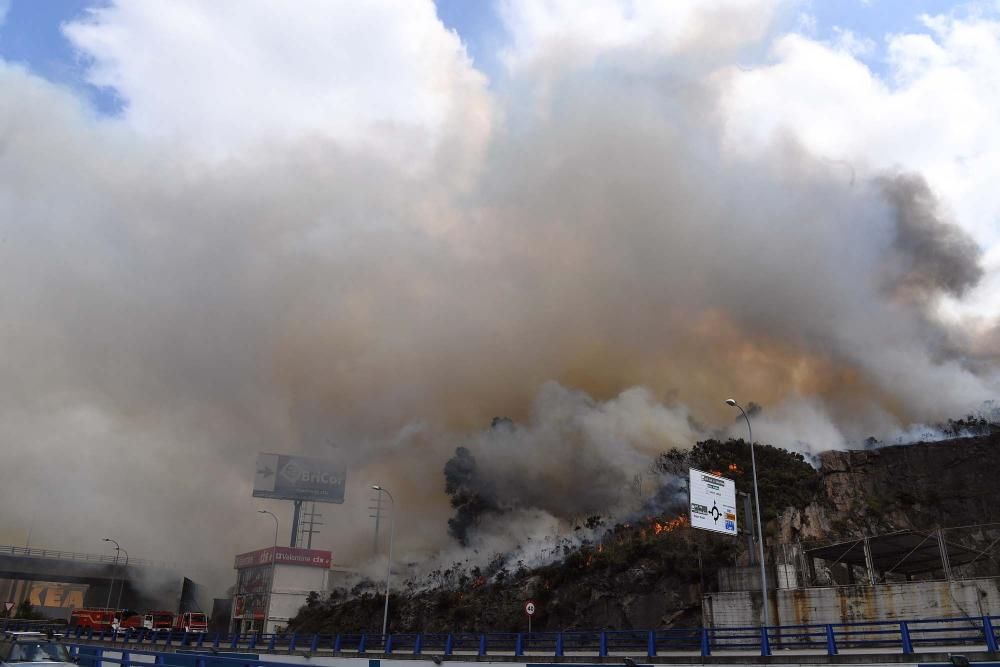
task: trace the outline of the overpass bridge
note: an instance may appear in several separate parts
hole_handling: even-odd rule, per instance
[[[185,591],[185,579],[178,564],[135,558],[131,559],[126,567],[123,559],[115,560],[114,556],[31,547],[0,546],[0,602],[10,602],[16,606],[26,600],[38,611],[52,618],[69,618],[71,608],[108,606],[135,609],[161,608],[175,611]]]

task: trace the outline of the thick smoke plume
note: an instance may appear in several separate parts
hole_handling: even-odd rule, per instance
[[[664,448],[689,446],[705,432],[744,435],[722,399],[736,395],[765,405],[754,435],[775,445],[813,451],[960,414],[998,393],[996,362],[935,316],[939,299],[964,295],[983,275],[976,243],[956,225],[918,174],[858,169],[856,179],[787,139],[751,155],[728,150],[721,106],[728,78],[712,74],[735,60],[710,27],[735,25],[724,8],[694,13],[700,28],[663,52],[610,43],[598,58],[542,40],[507,56],[508,68],[490,87],[428,3],[367,3],[356,22],[333,2],[296,12],[262,3],[171,3],[171,20],[151,21],[146,4],[115,2],[66,28],[97,85],[111,86],[124,103],[120,115],[100,118],[72,92],[0,61],[0,425],[4,455],[0,498],[7,509],[2,539],[18,544],[33,520],[37,543],[83,551],[100,549],[100,534],[112,533],[135,555],[208,563],[227,582],[233,553],[270,544],[271,529],[249,497],[254,455],[261,450],[339,457],[351,467],[347,504],[322,508],[328,531],[319,538],[340,563],[362,563],[371,556],[368,484],[382,482],[397,497],[399,542],[405,558],[417,561],[449,542],[442,465],[463,445],[496,485],[494,503],[514,492],[548,531],[551,517],[582,516],[621,503],[636,475]],[[225,50],[184,33],[191,24],[234,32]],[[495,415],[508,415],[513,423],[487,429]],[[497,527],[497,546],[515,525]],[[275,10],[286,19],[269,32]],[[384,48],[378,63],[362,54]],[[382,86],[352,84],[375,76]]]

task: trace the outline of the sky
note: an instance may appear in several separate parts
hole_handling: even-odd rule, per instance
[[[33,523],[32,542],[81,552],[100,548],[93,531],[113,531],[135,556],[214,562],[226,579],[233,554],[266,544],[272,526],[254,511],[273,508],[287,527],[288,504],[250,500],[253,460],[262,451],[336,458],[349,466],[347,502],[325,510],[330,528],[319,538],[341,564],[372,565],[367,486],[383,483],[400,502],[400,552],[416,563],[465,557],[448,536],[442,467],[460,445],[477,455],[485,480],[521,513],[481,527],[481,555],[547,534],[584,512],[622,502],[622,491],[663,449],[744,433],[724,398],[752,402],[755,438],[807,454],[930,433],[942,420],[995,409],[1000,387],[1000,23],[997,2],[744,0],[495,0],[371,0],[67,1],[0,0],[0,444],[8,458],[0,473],[0,502],[17,508],[0,527],[0,542],[20,543]],[[55,462],[73,463],[56,489],[42,484]],[[488,429],[495,416],[511,417],[511,430]],[[76,507],[86,507],[94,523],[74,521]]]

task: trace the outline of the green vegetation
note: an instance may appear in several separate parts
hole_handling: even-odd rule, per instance
[[[822,488],[818,471],[809,464],[801,454],[765,444],[754,444],[763,517],[765,521],[776,518],[786,507],[803,507],[816,498]],[[752,493],[753,485],[750,447],[743,439],[726,441],[708,440],[698,443],[689,450],[672,449],[659,455],[653,465],[654,472],[686,479],[688,468],[692,467],[709,472],[714,472],[735,481],[738,492]]]

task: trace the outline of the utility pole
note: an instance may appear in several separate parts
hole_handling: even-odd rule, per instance
[[[314,527],[325,525],[315,519],[322,518],[322,515],[316,512],[316,503],[313,502],[308,504],[303,514],[303,519],[300,523],[299,538],[298,542],[300,546],[304,546],[310,549],[312,548],[312,536],[321,532]]]
[[[370,515],[370,517],[375,519],[375,525],[373,541],[373,555],[378,555],[378,542],[380,523],[382,511],[382,497],[383,489],[379,488],[374,488],[377,494],[376,498],[371,500],[375,505],[368,508],[375,513]]]

